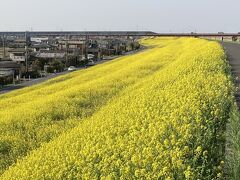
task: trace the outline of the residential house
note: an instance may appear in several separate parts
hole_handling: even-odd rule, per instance
[[[26,53],[26,50],[23,48],[19,48],[15,49],[12,49],[8,51],[10,56],[10,59],[15,62],[25,62],[27,57],[28,59],[29,57],[29,53]]]
[[[41,50],[35,54],[35,57],[39,58],[54,59],[61,59],[65,58],[65,53],[66,55],[65,51],[61,50]]]

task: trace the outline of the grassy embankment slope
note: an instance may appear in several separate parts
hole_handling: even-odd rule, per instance
[[[170,63],[169,58],[175,58],[178,54],[180,50],[173,53],[172,54],[170,48],[166,48],[166,51],[153,55],[153,48],[135,55],[119,58],[113,61],[88,69],[76,72],[53,79],[39,85],[16,91],[0,96],[0,169],[0,173],[4,171],[8,166],[16,162],[17,159],[24,156],[30,151],[39,147],[43,143],[48,142],[62,133],[76,126],[83,119],[90,116],[111,99],[129,86],[150,75]],[[159,45],[164,46],[170,45],[173,40],[163,40]]]
[[[1,134],[0,138],[1,148],[1,167],[3,174],[0,178],[7,179],[61,179],[84,178],[89,179],[112,178],[138,178],[198,179],[219,178],[223,177],[223,172],[225,156],[225,144],[226,124],[235,107],[233,94],[234,90],[224,52],[219,44],[198,39],[159,39],[152,39],[142,40],[142,44],[151,47],[144,52],[119,59],[81,72],[77,72],[51,80],[43,84],[11,93],[0,97]],[[22,157],[19,161],[15,164],[16,160]],[[9,169],[4,171],[11,165]]]

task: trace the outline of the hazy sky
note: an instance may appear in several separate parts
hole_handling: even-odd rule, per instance
[[[217,32],[221,31],[228,32],[240,32],[239,12],[240,4],[240,0],[0,0],[0,31],[33,30],[56,30],[60,31],[69,30],[149,30],[157,32],[189,32],[193,31],[202,32]]]

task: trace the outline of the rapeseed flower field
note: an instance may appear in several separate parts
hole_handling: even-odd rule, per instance
[[[81,71],[76,72],[53,79],[39,85],[24,89],[0,96],[0,165],[1,179],[220,179],[224,178],[225,154],[225,137],[226,125],[234,105],[234,89],[231,79],[230,72],[223,49],[218,43],[200,39],[190,38],[150,38],[141,40],[141,44],[147,47],[146,51],[124,57]]]

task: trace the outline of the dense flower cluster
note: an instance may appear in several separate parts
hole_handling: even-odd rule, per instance
[[[8,94],[0,96],[0,175],[10,165],[16,162],[18,158],[25,156],[28,152],[41,146],[42,143],[48,142],[62,133],[76,126],[83,119],[90,116],[109,101],[113,97],[129,86],[154,73],[170,61],[165,57],[168,52],[171,58],[177,57],[177,53],[170,54],[170,46],[167,51],[161,55],[155,56],[151,54],[153,50],[149,49],[143,52],[125,57],[122,57],[107,63],[59,77],[42,84],[35,86],[12,92]],[[167,45],[173,41],[170,39],[160,43],[163,45]],[[160,62],[158,58],[163,59]]]
[[[0,143],[4,144],[5,149],[0,149],[1,164],[6,163],[6,167],[13,163],[20,157],[29,154],[5,171],[1,178],[6,179],[160,179],[206,179],[223,178],[224,150],[226,121],[229,117],[229,110],[233,102],[232,94],[233,88],[229,74],[229,69],[225,61],[224,52],[218,43],[189,38],[171,39],[161,39],[155,38],[142,40],[142,44],[151,47],[144,52],[117,60],[82,72],[78,72],[55,79],[38,86],[19,91],[20,95],[14,93],[1,97],[0,124],[1,131]],[[32,110],[35,105],[37,110]]]

